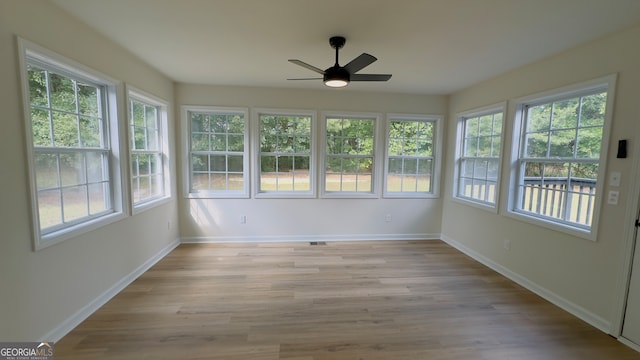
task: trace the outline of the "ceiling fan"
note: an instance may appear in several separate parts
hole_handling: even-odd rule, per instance
[[[339,49],[343,47],[346,41],[345,37],[339,36],[334,36],[329,39],[330,46],[335,49],[335,64],[325,70],[321,69],[297,59],[289,59],[290,62],[306,68],[322,75],[324,77],[308,78],[296,78],[287,80],[323,80],[324,84],[330,87],[343,87],[349,84],[350,81],[387,81],[391,78],[392,74],[357,74],[357,72],[376,61],[377,58],[367,53],[363,53],[344,66],[339,65],[338,57]]]

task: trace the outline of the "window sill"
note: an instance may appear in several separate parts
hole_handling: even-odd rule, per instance
[[[508,210],[505,214],[506,216],[519,221],[542,227],[586,240],[595,241],[597,240],[597,229],[593,225],[590,230],[589,230],[558,223],[521,212],[512,210]]]
[[[102,227],[116,222],[126,218],[126,214],[122,212],[115,212],[100,217],[74,226],[43,235],[40,235],[39,230],[36,233],[34,244],[34,251],[38,251],[69,239],[74,238],[86,233],[93,231]]]

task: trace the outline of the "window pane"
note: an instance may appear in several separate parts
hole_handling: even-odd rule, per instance
[[[32,108],[31,113],[31,117],[33,137],[33,146],[52,146],[51,135],[49,117],[49,111],[39,109],[35,108]]]
[[[211,150],[220,152],[221,151],[223,152],[228,150],[227,145],[227,135],[225,134],[211,134],[210,137]]]
[[[36,181],[38,190],[54,188],[60,187],[58,168],[58,159],[57,155],[51,154],[36,154],[34,159],[36,175]]]
[[[90,183],[94,183],[101,182],[109,180],[109,175],[107,157],[106,153],[96,152],[87,152],[85,156],[86,156],[87,169],[87,181]]]
[[[49,73],[49,82],[51,107],[56,110],[71,112],[76,112],[75,83],[75,81],[63,76],[53,73]]]
[[[465,131],[462,138],[458,140],[463,142],[462,154],[459,159],[460,165],[458,176],[458,187],[456,196],[469,200],[483,203],[494,204],[496,193],[495,184],[490,184],[487,179],[497,179],[500,153],[503,111],[499,111],[469,118],[461,118]]]
[[[540,105],[538,106],[534,106],[529,108],[527,112],[528,119],[527,122],[527,132],[548,131],[550,127],[551,111],[551,105]]]
[[[575,148],[576,142],[576,129],[568,130],[551,131],[550,135],[551,141],[549,152],[549,157],[573,157],[573,153]]]
[[[526,157],[537,158],[543,158],[547,156],[548,144],[548,138],[549,134],[545,132],[546,133],[534,133],[526,134]]]
[[[233,152],[243,152],[244,150],[244,135],[242,134],[238,135],[234,135],[230,134],[229,136],[228,134],[228,151]]]
[[[209,150],[209,135],[200,133],[195,133],[191,135],[191,150],[196,151],[205,151]]]
[[[76,186],[62,189],[62,195],[64,218],[64,222],[70,222],[74,220],[80,219],[89,215],[88,208],[87,187],[84,185],[80,186]]]
[[[208,158],[210,159],[209,171],[214,172],[226,172],[227,170],[226,157],[225,155],[212,155]]]
[[[100,100],[98,88],[94,86],[78,83],[78,101],[79,113],[89,116],[94,117],[98,117],[100,113],[99,110],[99,104]]]
[[[576,157],[580,158],[589,159],[597,159],[600,157],[601,145],[603,135],[603,131],[602,127],[592,127],[590,128],[582,128],[578,130],[578,145]]]
[[[37,195],[38,197],[38,214],[41,229],[45,229],[62,224],[62,201],[60,189],[52,189],[54,190],[38,191]]]
[[[32,65],[28,65],[28,75],[30,98],[30,104],[33,106],[41,106],[45,107],[48,106],[47,83],[47,74],[45,71],[38,68]]]
[[[101,147],[101,126],[100,121],[96,118],[80,117],[80,121],[79,125],[80,129],[80,139],[82,147],[92,147],[97,148]]]
[[[493,119],[492,115],[486,115],[479,118],[479,131],[478,135],[481,136],[491,136],[493,132]]]
[[[63,187],[73,185],[86,184],[86,171],[84,158],[84,154],[60,154],[60,167],[61,183]]]
[[[228,159],[229,163],[229,172],[231,172],[240,173],[244,171],[244,156],[238,155],[229,155],[227,159]]]
[[[307,191],[311,190],[309,173],[310,157],[300,155],[311,154],[311,117],[298,115],[279,115],[259,114],[260,128],[260,158],[261,164],[260,175],[260,192],[286,192]]]
[[[109,210],[110,206],[110,201],[109,194],[110,192],[108,183],[99,183],[97,184],[92,184],[88,185],[89,193],[89,202],[90,214],[97,214]]]
[[[581,110],[580,125],[582,127],[594,126],[599,127],[604,126],[605,115],[607,96],[607,92],[602,92],[602,93],[586,96],[582,98]]]
[[[464,156],[471,157],[473,157],[477,156],[478,152],[478,140],[477,136],[472,138],[466,138],[464,141]]]
[[[551,125],[552,129],[569,129],[576,128],[578,124],[578,115],[579,107],[578,98],[574,98],[553,103],[553,115]]]
[[[223,173],[212,173],[211,176],[211,183],[210,190],[214,190],[221,191],[228,190],[227,183],[227,175]]]
[[[192,170],[198,172],[209,171],[208,164],[209,164],[208,157],[207,155],[192,155],[191,161],[192,165]]]
[[[70,114],[57,112],[53,112],[52,116],[53,120],[53,127],[54,143],[56,147],[78,147],[79,144],[78,139],[78,125],[77,116]]]

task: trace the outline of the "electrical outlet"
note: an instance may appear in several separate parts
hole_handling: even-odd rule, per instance
[[[387,214],[386,216],[385,214],[385,222],[391,222],[392,220],[392,216],[391,214]]]
[[[247,223],[247,219],[246,215],[242,215],[240,218],[240,224],[245,224]]]
[[[511,240],[509,239],[504,239],[503,246],[506,251],[509,251],[511,248]]]

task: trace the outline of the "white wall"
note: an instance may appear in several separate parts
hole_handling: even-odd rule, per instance
[[[47,1],[0,1],[0,146],[0,341],[21,341],[54,340],[50,336],[60,335],[56,330],[78,312],[177,239],[177,203],[175,199],[170,203],[36,252],[32,248],[26,155],[16,36],[29,40],[114,78],[165,99],[173,105],[173,83],[165,77],[61,11]],[[155,224],[167,224],[168,220],[174,224],[172,230]],[[124,112],[120,114],[121,125],[126,123]]]
[[[219,241],[308,240],[410,238],[438,237],[440,233],[441,215],[441,199],[241,199],[187,199],[180,193],[180,236],[187,241]],[[443,96],[410,95],[336,91],[324,91],[275,89],[178,84],[176,88],[176,105],[199,105],[259,108],[305,109],[317,111],[319,116],[322,111],[376,112],[383,116],[387,113],[437,114],[445,115],[447,110],[447,98]],[[392,216],[392,222],[385,222],[384,218],[387,213]],[[239,218],[246,215],[247,224],[240,224]],[[177,129],[181,120],[177,115]],[[178,152],[185,151],[181,145]]]
[[[444,194],[442,232],[447,240],[483,258],[497,267],[504,267],[509,272],[545,292],[551,297],[572,307],[574,311],[601,329],[615,333],[615,324],[619,321],[621,266],[628,258],[625,252],[633,227],[631,222],[638,201],[633,197],[640,183],[636,179],[635,167],[640,149],[637,139],[640,121],[640,48],[636,45],[640,35],[640,28],[636,27],[511,72],[451,95],[449,109],[447,166]],[[607,75],[618,73],[611,139],[606,171],[621,171],[622,177],[619,205],[602,204],[598,241],[593,242],[522,222],[505,216],[509,174],[509,151],[504,152],[500,213],[494,214],[451,201],[456,130],[455,113],[503,101],[508,100],[505,148],[509,150],[511,144],[514,113],[513,99]],[[629,156],[626,160],[615,158],[618,139],[629,139]],[[502,246],[505,239],[511,240],[511,251],[506,251]],[[605,191],[612,189],[606,185]]]

